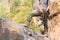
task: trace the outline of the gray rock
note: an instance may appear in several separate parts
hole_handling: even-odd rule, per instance
[[[0,18],[0,40],[50,40],[48,38],[43,35],[39,33],[35,32],[29,28],[27,28],[20,24],[17,24],[13,22],[6,20],[2,18]]]

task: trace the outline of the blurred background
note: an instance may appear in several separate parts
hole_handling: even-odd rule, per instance
[[[13,22],[19,23],[20,24],[24,24],[26,20],[27,17],[32,10],[32,4],[33,4],[35,0],[0,0],[0,18],[4,18]],[[33,21],[31,21],[31,26],[30,24],[31,27],[30,28],[36,31],[40,32],[40,27],[37,27],[37,29],[34,25]]]

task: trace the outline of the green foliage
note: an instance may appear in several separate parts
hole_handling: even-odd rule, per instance
[[[7,10],[8,8],[4,5],[0,5],[0,17],[8,19],[8,14],[9,14],[11,13]]]
[[[19,5],[15,8],[12,6],[11,10],[13,10],[13,11],[10,11],[15,14],[16,13],[16,15],[14,15],[14,17],[13,17],[12,21],[17,22],[17,23],[24,23],[29,12],[32,10],[32,5],[31,5],[31,2],[29,2],[29,0],[26,0],[26,1],[25,0],[20,0],[20,5]],[[14,12],[16,12],[14,13]],[[19,20],[19,21],[18,21]]]

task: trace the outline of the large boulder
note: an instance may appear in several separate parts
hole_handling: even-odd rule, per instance
[[[50,40],[48,38],[43,35],[39,33],[35,32],[29,28],[24,27],[23,25],[14,23],[10,21],[6,20],[2,18],[0,18],[0,40]]]

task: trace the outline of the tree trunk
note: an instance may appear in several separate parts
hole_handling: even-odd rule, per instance
[[[49,26],[48,31],[49,29],[48,33],[51,40],[60,40],[60,0],[52,0],[51,4],[50,17],[48,23],[48,28]]]

